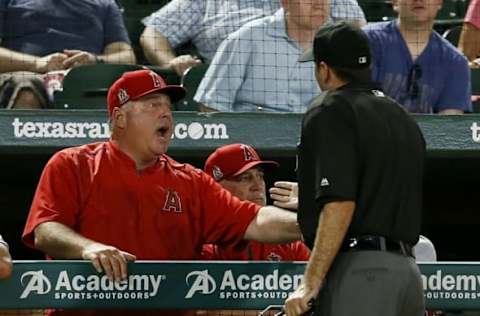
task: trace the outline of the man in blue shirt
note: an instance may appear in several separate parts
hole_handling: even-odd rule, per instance
[[[219,48],[209,68],[199,86],[194,99],[203,105],[203,110],[207,111],[212,110],[228,112],[243,112],[262,111],[271,112],[304,112],[312,100],[320,91],[315,79],[313,63],[299,63],[298,60],[304,49],[310,47],[316,30],[329,19],[329,2],[325,0],[308,1],[288,0],[282,0],[282,8],[271,16],[253,21],[245,25],[236,32],[229,35]]]
[[[210,62],[222,41],[229,35],[248,22],[271,15],[280,9],[280,0],[173,0],[166,5],[143,20],[146,27],[141,38],[141,43],[147,59],[153,64],[164,66],[175,70],[180,76],[187,68],[201,63],[200,59],[188,54],[176,56],[174,49],[190,41],[194,44],[199,54],[205,61]],[[348,20],[362,25],[366,23],[364,14],[356,0],[333,0],[331,4],[332,9],[330,14],[332,18]]]
[[[75,66],[98,63],[135,63],[135,58],[122,17],[120,10],[114,0],[60,0],[56,1],[44,0],[0,0],[0,73],[9,73],[0,75],[0,104],[4,107],[11,108],[20,103],[32,107],[45,106],[45,93],[41,90],[43,77],[37,75],[52,71],[68,69]],[[11,74],[22,70],[23,73]]]
[[[427,0],[418,2],[409,0],[393,0],[394,9],[398,12],[398,19],[388,22],[380,22],[367,25],[364,29],[369,37],[373,61],[372,66],[372,72],[373,80],[379,83],[385,93],[394,99],[408,111],[414,113],[460,114],[472,111],[470,97],[471,93],[470,76],[467,59],[452,45],[433,30],[433,23],[437,13],[441,6],[441,0]]]

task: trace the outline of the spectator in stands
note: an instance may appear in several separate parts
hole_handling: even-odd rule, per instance
[[[380,84],[384,92],[401,104],[411,113],[461,114],[472,109],[470,98],[471,91],[470,84],[470,72],[466,58],[452,45],[432,29],[435,17],[442,4],[442,0],[393,0],[393,5],[398,14],[398,19],[392,21],[368,24],[364,29],[369,37],[372,54],[372,79]]]
[[[11,257],[9,251],[8,245],[3,239],[1,235],[0,236],[0,279],[8,278],[10,276],[12,269],[12,264]]]
[[[464,19],[464,23],[458,46],[459,48],[465,55],[471,63],[471,68],[480,68],[480,0],[471,0],[469,5],[468,10]]]
[[[185,96],[185,90],[179,86],[167,86],[159,75],[150,70],[139,70],[126,73],[110,87],[107,99],[112,132],[110,140],[62,150],[54,155],[47,164],[40,179],[23,235],[23,241],[57,259],[79,259],[90,260],[99,273],[104,271],[111,280],[119,281],[127,279],[127,261],[138,259],[147,260],[190,260],[200,258],[202,245],[210,243],[222,245],[239,243],[242,239],[276,243],[290,242],[301,238],[294,213],[271,206],[262,206],[235,198],[205,173],[187,164],[180,164],[165,154],[174,132],[171,104]],[[108,314],[104,309],[96,315],[119,315],[118,311]],[[129,315],[141,315],[140,311],[132,311]],[[163,315],[176,315],[165,310]],[[146,311],[143,315],[153,315]]]
[[[47,107],[48,98],[43,85],[43,76],[39,75],[51,71],[64,70],[81,65],[100,63],[135,63],[135,59],[121,13],[114,0],[60,0],[56,1],[44,0],[0,0],[0,106],[6,108],[24,107],[35,108]]]
[[[231,33],[237,30],[247,22],[260,18],[271,15],[280,8],[280,0],[172,0],[171,2],[143,20],[146,27],[141,37],[140,41],[146,57],[150,63],[167,67],[174,70],[181,76],[187,68],[201,63],[200,58],[188,54],[177,56],[173,50],[190,41],[194,44],[199,54],[207,63],[211,61],[221,42]],[[345,19],[362,25],[366,23],[364,14],[356,0],[332,0],[331,18],[336,19]]]
[[[278,163],[271,161],[262,161],[258,154],[253,147],[243,144],[231,144],[217,148],[207,159],[203,170],[223,187],[241,200],[246,200],[257,204],[263,206],[267,205],[266,192],[266,186],[264,178],[264,171],[263,166],[278,166]],[[211,244],[203,246],[203,258],[210,260],[255,260],[278,261],[308,261],[309,250],[303,243],[299,241],[287,244],[267,244],[254,241],[250,241],[247,243],[242,243],[241,247],[234,247],[230,246],[226,247]],[[283,208],[287,208],[288,204],[278,205]]]
[[[310,47],[316,30],[327,21],[329,14],[329,5],[328,0],[282,0],[282,8],[270,16],[247,23],[237,31],[229,35],[219,48],[209,68],[203,78],[197,90],[194,100],[202,104],[201,109],[205,111],[244,112],[258,111],[275,112],[304,112],[312,99],[320,92],[314,76],[314,63],[299,63],[298,60],[304,49]]]

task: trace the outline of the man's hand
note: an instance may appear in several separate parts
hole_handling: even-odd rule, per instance
[[[100,243],[94,243],[85,248],[82,252],[82,259],[86,260],[90,260],[95,268],[100,274],[103,270],[108,277],[112,282],[114,280],[118,282],[127,278],[127,262],[136,260],[135,256],[129,253],[120,250],[112,246],[108,246]]]
[[[180,76],[182,76],[185,71],[186,70],[191,67],[202,63],[201,60],[193,56],[189,55],[180,55],[182,56],[178,56],[173,59],[168,63],[167,67],[173,70]]]
[[[480,68],[480,58],[478,58],[474,60],[470,62],[469,61],[470,68],[476,69]]]
[[[65,54],[61,53],[54,53],[40,58],[38,58],[35,63],[35,72],[40,73],[46,73],[50,71],[63,70],[65,69],[64,65],[64,61],[69,57]]]
[[[10,276],[12,269],[12,262],[11,257],[8,250],[8,246],[0,241],[0,279],[7,278]]]
[[[273,201],[273,205],[281,208],[293,210],[298,210],[298,183],[294,182],[279,181],[274,183],[274,187],[269,189],[270,196]]]
[[[63,66],[67,69],[78,66],[83,65],[95,64],[96,62],[96,58],[94,54],[87,52],[79,50],[64,50],[64,54],[68,57],[63,63]]]
[[[312,308],[311,303],[313,299],[315,299],[318,294],[318,289],[313,289],[306,287],[305,283],[301,283],[299,287],[292,293],[290,295],[286,301],[284,308],[287,316],[293,316],[302,315]]]

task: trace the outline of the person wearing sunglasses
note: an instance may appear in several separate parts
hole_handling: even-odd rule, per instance
[[[393,0],[392,4],[399,17],[392,21],[368,24],[364,29],[370,41],[372,57],[372,74],[373,80],[379,83],[385,93],[394,99],[408,111],[414,113],[462,114],[472,110],[471,99],[470,71],[467,59],[452,45],[433,30],[433,24],[436,16],[442,5],[442,0]]]

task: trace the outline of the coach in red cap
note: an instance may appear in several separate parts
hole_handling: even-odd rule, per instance
[[[216,149],[208,158],[205,163],[204,169],[206,173],[213,177],[219,184],[240,199],[252,202],[262,206],[266,206],[266,187],[264,177],[264,167],[271,166],[278,166],[278,162],[262,160],[254,148],[248,145],[238,143],[223,146]],[[252,241],[236,247],[223,247],[211,244],[203,246],[203,258],[213,260],[257,260],[280,261],[304,261],[308,260],[309,252],[308,248],[300,241],[286,244],[269,244]],[[297,185],[289,182],[278,182],[278,187],[274,190],[279,190],[282,185],[287,186]]]
[[[24,243],[43,251],[53,259],[79,259],[90,260],[99,273],[104,271],[112,282],[127,279],[127,262],[137,259],[148,260],[190,260],[200,258],[202,245],[209,243],[223,245],[240,243],[242,239],[253,239],[272,242],[287,242],[300,239],[301,235],[296,224],[296,214],[272,206],[264,207],[235,198],[203,172],[187,164],[180,164],[165,154],[171,139],[173,128],[171,102],[181,99],[185,94],[183,87],[167,85],[159,75],[149,69],[126,73],[111,86],[108,95],[108,110],[111,123],[112,133],[111,140],[62,150],[54,155],[46,165],[37,188],[23,235]],[[84,312],[54,311],[54,314],[96,315],[93,311]],[[130,314],[125,312],[101,310],[100,315],[115,315]],[[189,313],[165,311],[165,316]],[[133,311],[131,315],[141,315],[140,311]]]
[[[236,196],[243,200],[248,200],[261,205],[266,205],[266,197],[264,175],[262,166],[278,166],[278,163],[271,161],[262,161],[253,147],[243,144],[230,144],[218,148],[208,157],[205,163],[204,171],[211,176],[225,188],[231,192]]]

